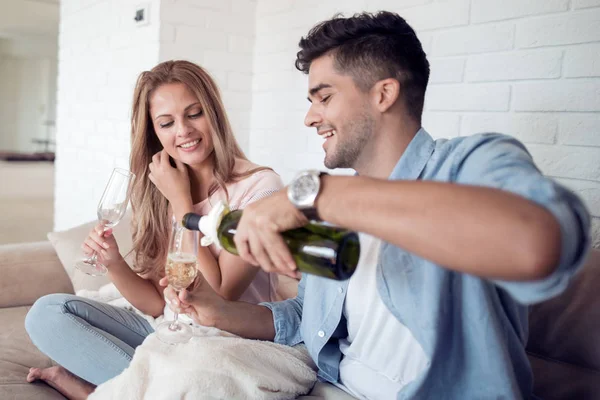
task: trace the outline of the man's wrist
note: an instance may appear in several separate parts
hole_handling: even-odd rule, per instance
[[[228,319],[228,312],[230,311],[231,303],[230,301],[224,299],[219,297],[215,302],[211,302],[205,310],[202,325],[206,326],[213,327],[224,330],[228,330],[225,324]]]
[[[320,214],[317,209],[316,203],[321,191],[323,178],[329,175],[328,173],[316,170],[307,170],[299,173],[291,182],[286,189],[288,199],[292,204],[307,220],[322,221]]]
[[[325,193],[327,189],[328,182],[330,182],[332,176],[328,174],[322,174],[320,178],[320,188],[319,193],[316,198],[314,204],[314,212],[317,216],[318,220],[322,221],[327,220],[326,211],[326,200],[327,194]]]

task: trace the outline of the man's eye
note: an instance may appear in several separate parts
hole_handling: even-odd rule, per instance
[[[169,122],[169,123],[160,124],[159,126],[162,128],[167,128],[173,125],[173,122]]]
[[[330,99],[331,95],[326,95],[328,96],[324,96],[321,100],[320,102],[323,103],[325,103]]]

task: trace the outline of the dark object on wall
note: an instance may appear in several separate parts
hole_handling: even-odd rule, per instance
[[[19,162],[35,162],[39,161],[50,162],[54,162],[55,158],[55,153],[53,152],[22,153],[14,152],[0,152],[0,160],[4,161]]]

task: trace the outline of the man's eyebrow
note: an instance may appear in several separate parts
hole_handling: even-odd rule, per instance
[[[310,97],[312,97],[318,93],[321,90],[325,88],[329,88],[333,87],[329,84],[323,83],[320,84],[314,87],[309,90],[309,97],[307,98],[309,102],[313,102],[310,99]]]

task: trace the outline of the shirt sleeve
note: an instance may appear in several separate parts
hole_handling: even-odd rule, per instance
[[[278,302],[270,302],[260,303],[259,305],[264,306],[270,309],[273,315],[275,334],[274,342],[280,344],[291,346],[295,346],[303,341],[300,328],[302,319],[303,301],[306,282],[304,274],[298,286],[297,297]]]
[[[561,233],[561,248],[559,265],[551,275],[541,280],[525,282],[494,280],[495,284],[505,290],[519,302],[529,304],[539,302],[560,294],[567,286],[573,275],[583,264],[591,243],[590,230],[590,214],[578,196],[554,181],[542,175],[535,165],[530,154],[520,142],[509,136],[490,133],[467,138],[456,148],[462,153],[455,166],[457,183],[497,188],[519,195],[543,207],[553,215],[559,224]]]

